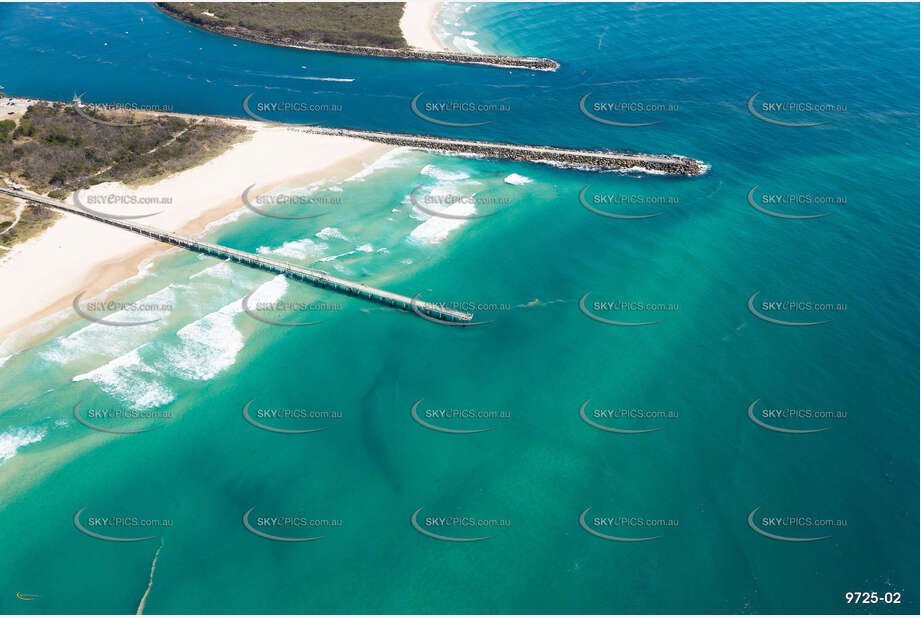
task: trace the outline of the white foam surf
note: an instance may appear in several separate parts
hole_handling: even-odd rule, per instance
[[[300,240],[285,242],[282,246],[274,248],[262,246],[257,249],[258,253],[264,255],[275,255],[303,260],[312,257],[320,257],[328,247],[325,243],[317,242],[310,238],[305,238]]]
[[[375,172],[379,170],[399,167],[405,160],[407,153],[411,152],[411,149],[404,147],[399,147],[385,153],[371,164],[366,166],[359,172],[351,176],[342,182],[362,181],[362,182]]]
[[[166,361],[163,371],[187,380],[207,380],[233,365],[244,344],[243,336],[234,323],[234,318],[243,311],[241,298],[181,328],[177,333],[181,345],[168,348],[163,356]],[[274,303],[283,296],[288,286],[287,278],[279,275],[255,290],[251,298],[250,303]]]
[[[470,177],[466,172],[445,170],[438,167],[433,164],[428,164],[419,172],[423,175],[428,176],[440,181],[456,181],[466,179]]]
[[[205,226],[204,231],[206,233],[211,231],[212,229],[235,222],[244,214],[249,211],[245,208],[240,208],[217,220],[210,222]]]
[[[176,302],[175,291],[175,284],[171,284],[135,302],[140,308],[148,305],[152,308],[126,309],[103,316],[105,320],[127,323],[159,319],[158,321],[129,327],[115,326],[94,322],[66,336],[57,338],[51,342],[51,347],[39,353],[39,357],[51,362],[63,364],[92,353],[121,353],[139,345],[139,341],[160,329],[170,312],[166,307],[174,307]]]
[[[315,236],[324,240],[338,239],[343,240],[348,240],[346,236],[337,228],[333,227],[325,227],[319,232],[315,234]]]
[[[483,53],[479,46],[479,42],[474,39],[457,35],[452,38],[452,45],[457,51],[466,53],[479,54]]]
[[[425,189],[426,201],[424,209],[452,216],[469,216],[478,213],[473,200],[460,200],[459,197],[468,193],[462,190],[462,185],[481,184],[470,180],[470,176],[467,172],[447,170],[429,163],[420,171],[421,175],[435,179],[435,184]],[[470,220],[445,217],[429,214],[414,206],[408,194],[401,203],[412,206],[409,211],[410,217],[423,222],[411,231],[407,238],[411,242],[417,244],[436,244],[442,242],[455,230],[467,224]],[[423,199],[417,196],[417,200]]]
[[[171,372],[178,377],[190,380],[206,380],[212,378],[224,369],[232,365],[239,351],[243,346],[243,336],[236,328],[233,322],[234,317],[238,312],[231,309],[236,302],[185,326],[176,333],[182,344],[177,347],[167,349],[165,358],[169,361]]]
[[[229,280],[233,278],[233,272],[232,268],[228,262],[222,261],[191,275],[188,279],[193,280],[203,276],[212,277],[221,280]]]
[[[140,348],[136,348],[89,372],[74,377],[73,382],[91,380],[101,390],[111,396],[133,404],[138,410],[147,410],[167,404],[175,399],[175,394],[161,382],[162,375],[143,361],[140,355]]]
[[[38,427],[22,427],[9,430],[0,434],[0,464],[16,455],[18,449],[24,446],[41,441],[47,433],[46,429]]]
[[[504,182],[508,184],[515,185],[520,185],[527,184],[533,182],[531,178],[514,173],[513,173],[505,177]]]
[[[438,244],[447,238],[451,232],[465,225],[469,221],[462,219],[452,219],[435,216],[430,217],[411,231],[409,239],[418,243],[431,244]],[[476,213],[476,208],[472,203],[459,202],[437,210],[442,213],[457,216],[468,216]]]

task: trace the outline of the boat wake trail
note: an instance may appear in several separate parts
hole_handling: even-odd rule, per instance
[[[158,558],[163,547],[163,541],[162,538],[160,544],[155,553],[151,566],[148,585],[141,599],[135,615],[142,615],[145,607],[146,601],[152,587]]]

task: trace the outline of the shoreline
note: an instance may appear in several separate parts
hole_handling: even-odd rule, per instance
[[[143,112],[158,115],[167,115],[192,120],[205,118],[220,120],[230,123],[239,123],[250,128],[261,127],[281,127],[306,133],[353,138],[365,141],[457,156],[477,156],[499,160],[521,161],[587,171],[635,171],[643,173],[682,176],[699,176],[707,173],[711,167],[705,162],[686,155],[645,153],[615,150],[607,148],[594,149],[500,142],[444,137],[428,134],[414,134],[343,127],[329,127],[280,122],[262,118],[250,110],[247,96],[242,102],[242,110],[249,118],[176,112]],[[39,99],[27,99],[31,102],[61,102]]]
[[[252,268],[273,273],[298,281],[306,282],[316,287],[328,289],[413,313],[430,320],[434,319],[440,322],[469,322],[474,315],[437,304],[394,293],[362,283],[330,274],[326,272],[236,249],[223,245],[205,242],[180,234],[111,218],[34,193],[16,190],[0,189],[0,193],[7,194],[57,210],[83,217],[165,243],[210,257],[245,265]]]
[[[399,24],[404,38],[411,47],[428,51],[453,51],[435,34],[434,21],[444,6],[444,2],[416,2],[406,1],[404,5],[404,12]]]
[[[481,65],[502,68],[542,71],[556,71],[560,65],[557,61],[547,58],[524,56],[504,56],[466,53],[447,50],[434,50],[416,47],[390,48],[315,42],[299,40],[289,37],[248,30],[232,26],[193,21],[175,12],[163,3],[154,3],[155,7],[169,17],[191,26],[222,36],[263,44],[311,51],[408,60],[415,60],[459,64]],[[421,40],[427,38],[437,41],[433,33],[425,34],[421,26],[412,28],[414,40],[418,34]],[[418,19],[413,18],[413,23],[417,23]]]
[[[345,179],[398,146],[464,156],[468,155],[576,167],[587,165],[596,169],[629,167],[641,163],[640,172],[692,174],[707,172],[704,163],[687,157],[609,152],[475,141],[347,129],[269,124],[260,120],[169,112],[154,112],[191,119],[211,118],[249,129],[253,134],[213,159],[153,182],[131,186],[114,182],[98,184],[81,194],[81,198],[118,194],[137,201],[171,197],[169,207],[140,221],[162,230],[194,237],[205,233],[209,225],[243,208],[242,192],[253,184],[252,196],[286,185],[303,186],[318,180]],[[76,295],[85,290],[87,300],[141,273],[149,261],[174,249],[153,240],[66,213],[41,233],[0,254],[0,286],[8,290],[30,290],[25,300],[0,314],[0,358],[26,347],[49,329],[30,327],[68,309]],[[29,104],[47,101],[14,97]],[[59,264],[69,264],[66,272],[58,272]],[[154,206],[140,212],[156,212],[160,207]],[[73,194],[64,201],[73,204]],[[305,153],[293,158],[292,152]]]
[[[285,127],[268,127],[252,121],[229,120],[254,130],[253,135],[210,161],[166,177],[154,183],[132,187],[119,183],[103,183],[81,193],[81,200],[88,196],[122,195],[135,200],[170,197],[172,203],[160,213],[141,219],[154,227],[191,236],[203,235],[209,225],[243,208],[242,193],[249,186],[255,184],[250,196],[265,193],[284,186],[297,187],[319,180],[344,180],[390,151],[393,147],[351,138],[311,135]],[[50,227],[0,257],[0,286],[11,292],[30,292],[18,294],[19,302],[6,308],[0,317],[0,355],[9,355],[29,346],[48,329],[31,332],[29,327],[68,309],[76,295],[85,290],[87,300],[145,271],[147,262],[175,249],[151,239],[73,215],[65,214]],[[291,157],[292,151],[305,153],[298,157]],[[73,194],[64,201],[73,204]],[[60,264],[68,264],[63,273]]]

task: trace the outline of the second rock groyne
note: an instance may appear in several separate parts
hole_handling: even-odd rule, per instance
[[[460,64],[472,64],[504,68],[543,71],[556,71],[560,66],[558,62],[548,58],[524,56],[505,56],[447,51],[432,51],[409,47],[386,47],[307,41],[280,34],[265,32],[199,18],[191,19],[186,15],[176,10],[167,3],[154,3],[156,7],[169,16],[204,30],[225,36],[263,44],[314,51],[343,54]]]
[[[312,127],[308,126],[298,128],[306,132],[351,137],[388,144],[446,153],[497,159],[542,163],[556,166],[595,170],[631,170],[653,173],[693,176],[705,173],[708,167],[701,161],[686,156],[619,152],[615,151],[580,149],[447,138],[433,136],[342,128]]]

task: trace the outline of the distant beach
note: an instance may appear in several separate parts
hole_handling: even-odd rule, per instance
[[[269,45],[329,53],[461,64],[467,64],[540,71],[556,71],[561,65],[554,59],[522,55],[510,56],[484,54],[475,49],[463,50],[446,48],[433,32],[432,21],[441,9],[441,3],[420,3],[406,3],[399,22],[389,24],[403,36],[398,41],[392,36],[384,42],[366,42],[353,32],[347,34],[347,42],[342,42],[341,37],[331,37],[321,31],[289,29],[289,25],[295,19],[271,9],[244,16],[222,17],[206,11],[191,10],[174,3],[154,3],[158,9],[173,18],[200,29],[224,36]],[[387,21],[387,16],[374,16],[379,26]],[[328,38],[334,38],[337,42],[330,42]],[[403,39],[409,44],[403,46]],[[269,18],[268,24],[262,21]]]
[[[416,48],[431,51],[449,51],[448,47],[441,42],[436,35],[433,23],[442,8],[443,3],[437,2],[405,2],[403,17],[400,21],[400,27],[404,37],[409,45]]]
[[[14,332],[0,349],[0,520],[3,542],[1,613],[112,615],[244,614],[523,615],[918,614],[918,418],[910,412],[918,393],[918,5],[883,3],[665,4],[445,2],[440,12],[416,22],[454,50],[475,53],[533,53],[559,60],[562,69],[548,73],[307,51],[222,36],[176,20],[147,3],[12,3],[4,6],[0,62],[7,93],[63,103],[61,130],[39,124],[43,166],[6,166],[7,182],[63,196],[84,185],[90,196],[173,197],[167,204],[83,204],[123,215],[163,213],[135,221],[468,313],[482,325],[458,329],[268,271],[153,242],[82,217],[60,213],[42,235],[21,236],[0,271],[5,334],[34,315],[48,316]],[[677,177],[621,168],[599,173],[498,156],[448,155],[435,139],[462,147],[472,142],[546,145],[599,152],[683,153],[712,165],[706,174]],[[93,186],[91,174],[130,153],[165,141],[200,117],[253,131],[213,150],[209,163],[168,150],[157,162],[193,161],[157,173],[152,160]],[[175,110],[159,130],[101,130],[67,106],[75,91],[103,115],[107,107]],[[262,192],[266,217],[240,206],[241,191]],[[860,589],[900,603],[849,604]],[[389,5],[395,37],[405,6]],[[18,204],[4,196],[2,215],[14,220]],[[69,306],[85,287],[83,318]],[[138,542],[109,542],[83,533],[87,531]],[[406,142],[368,144],[362,135]]]

